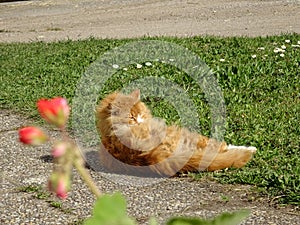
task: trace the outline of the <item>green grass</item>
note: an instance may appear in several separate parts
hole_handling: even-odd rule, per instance
[[[63,203],[60,201],[53,200],[51,197],[52,195],[44,188],[40,185],[30,185],[26,186],[21,186],[15,189],[19,192],[32,193],[34,198],[46,201],[51,207],[59,209],[63,212],[66,213],[72,213],[73,209],[63,207]]]
[[[168,41],[187,48],[196,53],[214,72],[223,93],[226,106],[226,126],[225,141],[237,145],[252,145],[257,147],[258,151],[253,160],[244,168],[236,170],[230,169],[225,171],[210,173],[218,182],[249,184],[254,185],[268,195],[275,197],[279,202],[299,205],[300,199],[300,166],[299,159],[300,125],[300,48],[293,47],[300,39],[300,34],[287,34],[287,35],[253,38],[239,37],[227,38],[205,37],[179,38],[155,38],[160,40]],[[0,44],[0,107],[22,113],[28,117],[38,118],[35,103],[40,98],[46,98],[56,96],[65,96],[71,103],[76,89],[77,82],[84,72],[100,55],[113,48],[136,40],[102,40],[91,39],[82,41],[72,41],[52,43],[24,43]],[[151,76],[164,78],[177,83],[181,86],[196,105],[201,132],[206,135],[211,135],[211,116],[205,95],[199,86],[184,72],[165,63],[157,62],[152,62],[153,66],[147,66],[143,62],[139,62],[144,66],[138,70],[135,65],[127,65],[127,71],[118,69],[99,94],[99,98],[110,92],[123,86],[139,78]],[[170,103],[154,96],[148,96],[145,100],[155,115],[166,119],[168,123],[182,124],[181,119],[176,110]],[[284,57],[274,52],[275,47],[286,46]],[[209,173],[201,173],[193,176],[200,178]],[[264,50],[257,49],[264,46]],[[284,41],[291,40],[290,44]]]

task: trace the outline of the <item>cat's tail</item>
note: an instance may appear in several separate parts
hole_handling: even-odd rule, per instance
[[[215,157],[207,168],[208,171],[213,171],[232,167],[236,168],[240,168],[250,161],[252,157],[255,153],[257,149],[254,147],[238,146],[230,145],[223,151],[219,152]]]
[[[243,167],[246,163],[250,161],[253,155],[256,151],[255,147],[238,146],[228,145],[230,146],[225,145],[221,145],[221,147],[216,149],[217,148],[207,148],[203,150],[205,151],[200,151],[192,156],[189,160],[187,164],[181,169],[181,172],[198,171],[214,171],[232,167],[239,168]]]

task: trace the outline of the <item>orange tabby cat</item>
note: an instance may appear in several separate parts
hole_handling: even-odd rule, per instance
[[[178,172],[199,171],[203,170],[212,171],[232,167],[239,168],[245,165],[252,157],[256,150],[255,147],[236,146],[228,145],[224,142],[219,142],[215,140],[176,126],[166,126],[163,120],[157,119],[152,117],[151,113],[144,103],[140,101],[140,92],[137,90],[128,95],[118,93],[114,93],[109,95],[103,99],[97,109],[97,127],[100,133],[102,145],[100,152],[100,158],[104,167],[114,172],[168,176],[173,176]]]

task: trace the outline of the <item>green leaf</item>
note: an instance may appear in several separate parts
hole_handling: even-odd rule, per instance
[[[168,221],[167,225],[237,225],[243,221],[250,213],[250,211],[248,210],[242,210],[237,212],[231,213],[224,213],[216,217],[215,219],[211,220],[204,220],[196,218],[173,218]]]
[[[157,220],[153,217],[152,216],[149,220],[149,225],[158,225]]]
[[[215,219],[213,224],[215,225],[219,224],[226,225],[232,225],[239,224],[245,219],[249,216],[250,212],[249,210],[242,210],[237,212],[231,213],[223,213],[223,214],[219,216]]]
[[[93,211],[93,216],[85,221],[84,225],[100,225],[98,224],[105,225],[135,225],[135,224],[134,220],[129,217],[128,216],[126,212],[126,202],[124,198],[120,193],[116,193],[112,195],[104,195],[97,199]]]

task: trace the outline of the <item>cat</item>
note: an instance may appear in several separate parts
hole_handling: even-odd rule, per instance
[[[140,99],[140,91],[136,90],[127,95],[117,92],[110,94],[102,100],[96,110],[97,126],[101,139],[100,159],[103,166],[111,172],[149,175],[168,176],[173,176],[179,173],[202,171],[214,171],[232,167],[237,168],[243,167],[252,157],[256,151],[256,147],[251,147],[228,145],[224,142],[220,142],[216,140],[174,125],[166,126],[165,122],[161,119],[153,118],[150,111],[147,107]]]

